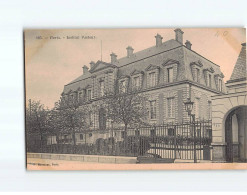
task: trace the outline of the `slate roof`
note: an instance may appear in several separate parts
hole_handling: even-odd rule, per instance
[[[235,65],[231,76],[229,81],[228,82],[235,80],[236,80],[240,79],[245,78],[247,77],[247,73],[246,58],[246,43],[243,43],[242,46],[242,48],[238,57],[237,61]]]
[[[119,67],[118,76],[119,78],[131,75],[134,71],[141,72],[145,70],[151,64],[154,66],[158,66],[162,67],[165,62],[169,66],[169,62],[181,64],[177,67],[179,68],[178,73],[178,80],[188,79],[193,81],[190,64],[195,63],[203,65],[202,69],[209,69],[207,70],[213,69],[215,74],[222,74],[220,67],[204,57],[194,51],[189,49],[183,45],[179,42],[173,39],[167,41],[162,43],[162,45],[158,46],[154,46],[135,53],[130,57],[125,57],[118,59],[114,65],[105,62],[99,61],[96,64],[102,63],[103,65],[115,67]],[[79,87],[84,88],[91,83],[91,69],[87,75],[82,75],[74,80],[68,84],[64,86],[64,93],[68,93],[71,90],[75,90]],[[92,69],[93,70],[97,67],[96,65]]]

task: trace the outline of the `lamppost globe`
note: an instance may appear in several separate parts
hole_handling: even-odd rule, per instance
[[[193,103],[189,97],[186,102],[184,102],[185,106],[185,110],[188,112],[188,116],[189,114],[190,116],[193,109],[193,107],[194,101]]]

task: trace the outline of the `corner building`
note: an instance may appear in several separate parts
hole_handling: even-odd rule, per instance
[[[157,33],[154,40],[155,45],[151,47],[135,53],[131,46],[126,47],[127,53],[125,57],[118,59],[115,53],[110,54],[111,58],[111,62],[107,62],[99,61],[90,63],[90,68],[84,66],[82,75],[71,82],[65,85],[62,93],[61,100],[68,99],[76,99],[82,104],[89,104],[94,110],[90,116],[90,130],[103,130],[111,127],[111,123],[104,118],[104,112],[100,106],[104,98],[105,91],[114,90],[114,85],[116,82],[118,87],[124,86],[127,90],[136,89],[148,98],[149,102],[147,103],[149,111],[148,123],[153,124],[179,123],[186,122],[190,119],[184,107],[184,103],[190,96],[194,104],[194,112],[197,120],[206,120],[211,119],[212,107],[211,96],[226,94],[226,89],[223,80],[224,76],[221,71],[219,66],[196,52],[192,50],[192,44],[187,40],[184,45],[183,36],[184,32],[180,29],[175,29],[175,38],[164,42],[162,41],[163,37]],[[90,133],[82,138],[78,135],[78,143],[85,143],[84,139],[91,140],[97,140],[96,133]],[[108,136],[104,134],[100,137]]]

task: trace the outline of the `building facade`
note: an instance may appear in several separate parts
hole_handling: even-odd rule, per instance
[[[135,53],[131,45],[126,48],[127,52],[125,57],[118,59],[115,53],[110,54],[111,58],[111,62],[107,62],[99,61],[90,63],[90,69],[85,65],[83,68],[83,74],[71,82],[65,85],[61,97],[61,101],[77,99],[82,105],[86,104],[92,107],[93,112],[90,115],[90,130],[96,130],[83,136],[77,135],[78,141],[82,143],[88,140],[96,140],[97,138],[107,136],[106,134],[101,134],[96,132],[111,127],[112,124],[104,118],[104,111],[100,106],[105,97],[105,92],[115,90],[115,84],[120,88],[128,91],[137,90],[148,98],[149,118],[147,122],[151,124],[181,123],[189,120],[188,114],[185,110],[184,103],[190,96],[195,105],[193,111],[197,120],[207,120],[212,118],[212,101],[211,96],[226,94],[226,88],[223,80],[224,76],[221,71],[219,66],[192,50],[192,44],[187,40],[184,45],[183,36],[184,32],[180,29],[175,29],[175,38],[164,42],[162,41],[163,37],[157,33],[154,40],[155,45],[151,47]]]
[[[246,43],[242,43],[242,48],[239,55],[230,79],[226,84],[227,90],[227,94],[223,95],[217,95],[212,97],[213,110],[212,111],[212,122],[213,126],[212,128],[213,144],[212,142],[213,150],[213,162],[247,162],[247,83],[246,79],[247,75],[246,67]]]

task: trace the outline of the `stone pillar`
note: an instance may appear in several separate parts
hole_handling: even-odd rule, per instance
[[[233,162],[238,162],[239,160],[239,142],[233,142],[232,145],[233,149],[232,147],[233,152],[232,150],[233,154]]]
[[[212,158],[213,162],[222,163],[226,162],[226,143],[212,143],[211,145],[213,148],[213,156]]]

